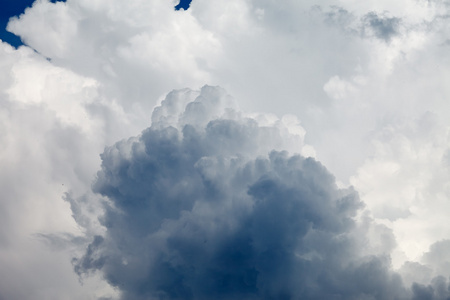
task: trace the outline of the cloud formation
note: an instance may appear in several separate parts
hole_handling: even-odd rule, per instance
[[[361,299],[365,297],[377,299],[404,299],[406,295],[400,276],[391,271],[389,257],[379,254],[364,255],[368,228],[374,224],[357,224],[354,219],[362,204],[355,190],[337,188],[334,177],[318,162],[312,158],[273,149],[284,148],[280,143],[290,137],[302,144],[302,136],[289,132],[289,127],[279,119],[267,124],[242,114],[233,107],[231,99],[221,88],[206,86],[199,92],[186,90],[172,91],[152,115],[152,125],[138,137],[116,143],[102,154],[102,168],[94,185],[94,191],[108,198],[101,221],[106,230],[103,236],[96,236],[83,256],[75,260],[75,271],[81,275],[98,269],[108,282],[122,292],[121,299],[291,299],[296,298],[319,299]]]
[[[187,11],[173,9],[178,1],[69,0],[65,2],[39,0],[22,15],[9,21],[8,29],[21,37],[29,46],[16,49],[0,43],[0,225],[0,299],[81,299],[113,297],[114,292],[100,285],[101,281],[84,278],[84,287],[80,287],[69,263],[71,256],[82,257],[87,242],[95,240],[78,269],[80,273],[103,266],[99,274],[108,274],[108,261],[96,260],[109,243],[120,243],[104,231],[117,232],[104,223],[117,213],[117,221],[132,225],[116,210],[114,200],[100,225],[97,217],[102,214],[102,201],[110,201],[90,191],[92,181],[101,163],[99,155],[107,145],[137,134],[152,125],[142,136],[117,144],[104,153],[104,166],[127,174],[117,174],[117,188],[111,181],[113,174],[97,179],[96,190],[117,200],[120,193],[142,199],[142,193],[155,192],[154,199],[164,194],[163,187],[173,186],[173,205],[161,205],[161,218],[153,216],[155,224],[137,217],[144,224],[156,227],[163,217],[173,221],[167,235],[175,237],[176,220],[204,214],[196,209],[193,190],[185,203],[179,199],[183,184],[173,178],[188,178],[193,187],[204,187],[197,196],[218,195],[229,196],[237,183],[246,205],[259,201],[260,179],[266,175],[274,190],[286,195],[301,188],[290,183],[285,186],[268,175],[274,174],[284,182],[289,176],[281,172],[276,162],[294,162],[285,170],[306,170],[295,153],[299,153],[315,167],[319,161],[336,176],[339,188],[354,185],[366,207],[348,209],[357,213],[354,226],[347,230],[356,258],[352,268],[333,268],[333,273],[352,279],[352,272],[364,265],[377,274],[391,274],[389,256],[402,279],[409,298],[444,298],[447,259],[445,250],[450,231],[446,213],[448,205],[449,97],[448,5],[445,1],[399,0],[356,1],[344,0],[285,2],[242,0],[216,1],[194,0]],[[186,90],[174,92],[149,116],[169,90],[187,87],[197,89],[205,83],[224,86],[245,111],[268,111],[275,115],[243,114],[224,93],[216,89],[197,91]],[[158,181],[160,191],[133,180],[153,178],[138,167],[138,158],[173,181]],[[356,295],[358,289],[340,282],[327,283],[321,285],[327,291],[343,289],[336,293]],[[246,206],[243,215],[229,217],[236,224],[257,223],[256,212]],[[236,173],[260,161],[266,169],[253,171],[254,177],[240,179]],[[319,224],[334,208],[325,202],[322,215],[308,202],[310,213],[318,212],[311,224]],[[227,230],[223,243],[230,243],[234,233],[257,239],[255,231]],[[215,103],[200,99],[186,110],[186,105],[201,96],[210,99],[223,99]],[[165,164],[148,161],[147,148]],[[333,195],[341,192],[331,184],[321,188]],[[216,205],[227,213],[236,212],[229,207],[222,201]],[[388,285],[379,281],[379,290],[389,291]],[[256,258],[259,247],[245,253]],[[269,294],[283,285],[274,282]],[[211,158],[193,163],[201,154]],[[312,254],[301,259],[320,260]],[[325,172],[309,170],[314,174],[324,176]],[[337,220],[346,220],[343,215],[336,213]],[[129,230],[142,228],[136,222]],[[166,168],[172,154],[176,159]],[[179,246],[172,246],[170,254],[176,252]],[[168,246],[162,236],[158,243]],[[220,214],[211,210],[205,216]],[[289,290],[293,294],[301,292],[294,288]],[[281,117],[286,111],[294,115]],[[361,245],[366,237],[370,244]],[[191,223],[202,225],[201,219]],[[154,146],[149,141],[162,142]]]

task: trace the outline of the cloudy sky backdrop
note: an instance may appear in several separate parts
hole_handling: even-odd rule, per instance
[[[84,299],[446,299],[450,296],[450,83],[450,2],[429,0],[367,1],[341,0],[310,1],[232,0],[225,1],[193,0],[188,10],[175,10],[178,0],[70,0],[66,2],[37,0],[28,8],[2,4],[2,27],[0,53],[0,300]]]

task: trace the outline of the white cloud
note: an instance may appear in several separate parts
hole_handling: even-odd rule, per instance
[[[394,231],[399,242],[399,250],[405,253],[409,259],[417,259],[436,241],[449,238],[450,228],[445,225],[449,188],[449,172],[448,155],[450,147],[449,133],[450,127],[443,124],[435,114],[425,113],[420,119],[402,124],[392,125],[381,129],[373,140],[373,154],[359,170],[356,176],[350,181],[361,194],[363,199],[374,216],[378,219],[385,220]]]
[[[91,154],[102,150],[105,139],[99,133],[103,127],[104,120],[96,118],[87,109],[97,96],[95,80],[80,77],[67,70],[56,67],[26,47],[14,50],[7,44],[1,43],[3,82],[5,86],[0,97],[1,132],[0,137],[0,179],[2,198],[0,202],[1,222],[0,239],[1,243],[0,260],[2,267],[0,289],[0,297],[8,299],[58,299],[70,297],[92,298],[92,290],[81,289],[77,279],[71,272],[70,258],[73,254],[72,250],[66,249],[62,252],[53,253],[37,238],[36,233],[68,232],[74,234],[80,234],[80,230],[71,217],[70,206],[61,199],[63,195],[69,188],[77,194],[84,193],[99,165],[98,156]]]

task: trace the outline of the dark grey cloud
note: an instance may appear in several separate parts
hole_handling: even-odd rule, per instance
[[[83,256],[74,260],[75,271],[80,275],[100,271],[106,280],[121,291],[123,299],[407,299],[400,276],[390,270],[390,258],[384,255],[363,255],[362,248],[366,241],[363,230],[353,219],[363,205],[354,189],[337,189],[334,177],[317,160],[282,151],[254,151],[260,146],[265,149],[275,148],[282,136],[282,131],[277,126],[264,126],[232,108],[234,102],[222,89],[206,86],[199,92],[184,90],[172,92],[153,113],[153,124],[138,137],[121,141],[106,149],[102,156],[102,168],[93,187],[94,191],[108,198],[101,221],[106,230],[105,234],[95,236]],[[74,210],[75,218],[80,211]]]
[[[385,41],[388,42],[395,36],[399,34],[399,28],[401,23],[401,19],[396,17],[388,17],[384,15],[380,15],[374,12],[367,13],[362,19],[363,26],[362,30],[362,34],[372,34],[376,37]]]
[[[450,299],[450,285],[445,277],[441,276],[437,276],[432,279],[431,283],[427,285],[415,283],[414,282],[412,286],[413,296],[412,300],[446,300]]]

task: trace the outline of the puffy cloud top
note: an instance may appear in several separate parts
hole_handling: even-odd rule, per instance
[[[170,93],[154,111],[151,126],[138,137],[121,141],[106,149],[102,156],[102,167],[93,189],[109,199],[105,205],[102,223],[106,228],[105,234],[96,236],[83,257],[75,260],[75,269],[80,275],[95,270],[100,270],[109,283],[121,290],[123,299],[365,299],[400,299],[406,295],[399,276],[389,271],[389,258],[379,255],[361,255],[367,231],[353,220],[362,204],[353,189],[338,189],[331,174],[316,160],[283,151],[276,151],[287,137],[296,138],[300,146],[303,139],[279,119],[270,124],[261,116],[252,118],[238,111],[231,98],[221,88],[205,86],[201,91],[181,90]]]

